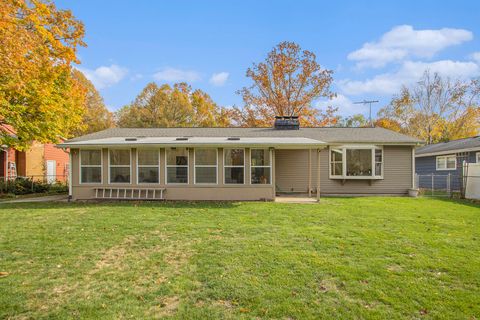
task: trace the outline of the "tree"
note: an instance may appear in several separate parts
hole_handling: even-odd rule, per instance
[[[406,134],[420,138],[429,144],[468,136],[477,134],[479,130],[479,110],[480,85],[478,80],[463,81],[459,80],[453,81],[448,78],[442,78],[439,74],[426,71],[418,83],[412,88],[403,87],[400,94],[392,99],[389,105],[379,111],[379,116],[399,125],[399,131]]]
[[[337,123],[338,126],[345,127],[364,127],[369,126],[369,121],[361,114],[357,114],[344,118],[340,118]]]
[[[392,119],[386,118],[379,118],[375,120],[374,125],[376,127],[383,127],[383,128],[398,132],[402,132],[402,128],[399,122],[396,121]]]
[[[336,110],[330,106],[324,114],[312,106],[312,101],[321,97],[327,97],[331,98],[335,95],[330,91],[330,86],[333,80],[331,70],[324,69],[317,63],[315,54],[306,50],[302,50],[298,44],[291,42],[280,42],[268,55],[265,61],[257,64],[247,69],[246,76],[253,81],[253,85],[241,89],[236,93],[241,94],[245,105],[243,109],[235,108],[234,119],[242,126],[270,126],[275,116],[299,116],[302,124],[308,126],[316,126],[335,121],[329,118]]]
[[[132,104],[124,107],[117,112],[117,125],[121,127],[196,127],[229,126],[229,110],[222,108],[215,104],[209,95],[199,89],[192,91],[191,87],[184,83],[176,84],[172,87],[166,84],[159,86],[153,82],[148,84],[136,98]]]
[[[79,63],[76,54],[78,46],[83,46],[84,26],[67,10],[58,10],[53,3],[47,0],[6,0],[0,2],[0,122],[13,127],[16,132],[16,138],[0,133],[0,143],[14,146],[20,149],[26,148],[31,141],[49,142],[58,140],[60,136],[68,137],[81,122],[84,109],[84,89],[71,77],[71,62]]]
[[[82,135],[110,128],[114,126],[113,114],[109,111],[105,105],[102,97],[91,82],[79,71],[73,68],[73,77],[82,87],[85,91],[85,111],[82,122],[83,125],[77,128],[74,132],[75,135]]]

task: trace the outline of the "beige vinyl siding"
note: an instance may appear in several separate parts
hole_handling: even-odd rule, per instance
[[[308,192],[308,158],[309,150],[276,150],[275,155],[276,166],[275,168],[276,190],[279,192]],[[311,152],[315,153],[316,151]]]
[[[383,179],[377,180],[353,180],[329,179],[329,164],[328,149],[321,151],[321,174],[322,178],[320,188],[322,194],[406,194],[411,187],[412,183],[412,147],[408,146],[384,146],[384,174]]]

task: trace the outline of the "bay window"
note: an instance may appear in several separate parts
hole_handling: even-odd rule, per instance
[[[251,184],[271,184],[271,168],[270,149],[251,149]]]
[[[456,156],[454,155],[450,155],[446,156],[437,156],[436,159],[436,169],[439,170],[456,170]]]
[[[146,183],[159,183],[159,149],[137,149],[137,181],[139,184]]]
[[[224,184],[244,184],[245,154],[244,149],[224,149]]]
[[[174,184],[188,184],[188,168],[189,152],[187,148],[166,148],[166,171],[167,183]]]
[[[353,179],[379,179],[383,177],[383,149],[380,147],[370,146],[350,147],[347,146],[343,147],[330,148],[330,178]]]
[[[130,149],[109,149],[109,183],[131,183],[131,156]]]
[[[80,183],[102,183],[102,150],[80,150],[79,154],[80,158]]]
[[[217,149],[195,149],[194,157],[195,177],[195,184],[217,184],[217,160]]]

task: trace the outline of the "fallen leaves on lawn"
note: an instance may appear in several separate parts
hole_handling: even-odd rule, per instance
[[[9,275],[9,273],[7,272],[0,272],[0,277],[5,277]]]

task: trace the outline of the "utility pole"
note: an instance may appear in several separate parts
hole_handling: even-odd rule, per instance
[[[362,100],[364,101],[354,102],[354,104],[361,104],[365,105],[368,104],[369,106],[369,118],[370,126],[373,127],[372,116],[372,103],[377,103],[380,101],[376,100]]]

